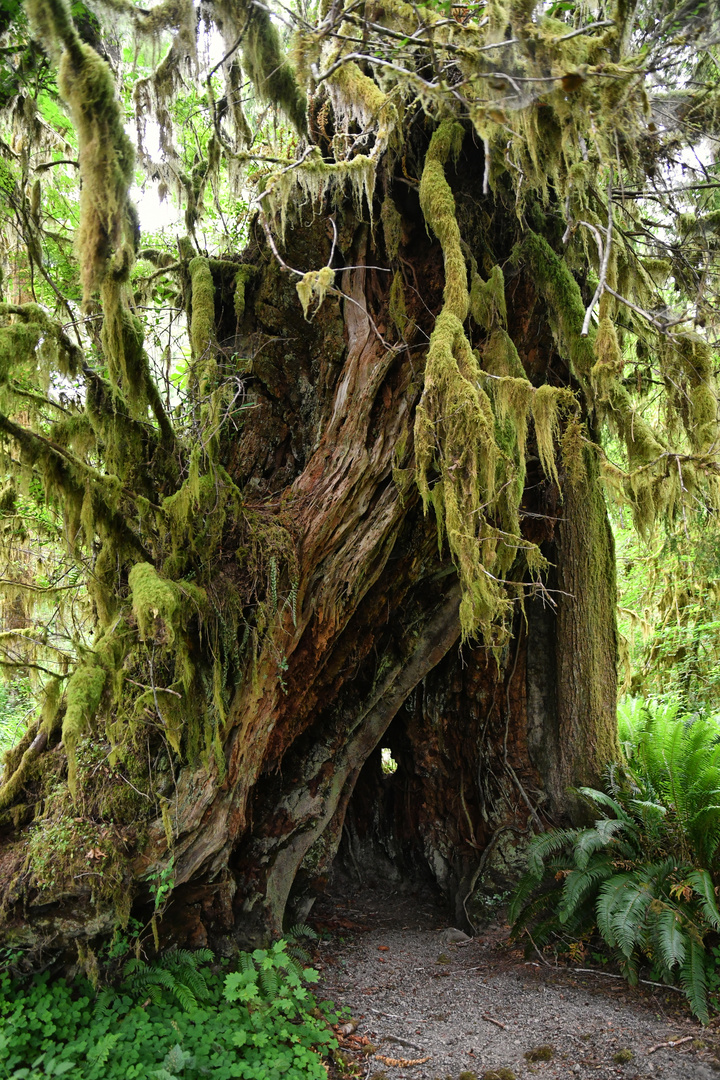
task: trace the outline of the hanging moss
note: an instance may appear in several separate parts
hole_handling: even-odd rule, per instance
[[[529,415],[533,401],[533,388],[526,376],[521,378],[508,376],[498,378],[492,381],[492,390],[496,413],[500,424],[511,424],[520,457],[524,460]]]
[[[432,333],[426,363],[424,392],[416,414],[415,441],[418,485],[426,512],[431,500],[435,506],[440,537],[445,533],[462,585],[460,616],[463,639],[479,633],[488,644],[500,636],[504,616],[511,605],[490,569],[492,559],[490,550],[480,546],[485,526],[484,508],[494,503],[498,449],[495,439],[495,421],[489,398],[480,385],[481,371],[462,327],[469,308],[467,276],[452,192],[445,177],[444,167],[450,156],[458,154],[463,136],[462,126],[447,120],[435,130],[427,154],[420,187],[420,203],[427,224],[438,237],[442,246],[445,270],[444,302]],[[438,467],[440,474],[431,492],[431,470]]]
[[[282,109],[301,136],[306,134],[306,99],[296,80],[294,73],[281,48],[278,32],[267,10],[248,3],[242,5],[247,19],[242,46],[243,66],[260,99]]]
[[[328,265],[317,271],[310,271],[304,275],[296,287],[306,321],[310,321],[308,315],[311,303],[315,303],[315,314],[319,309],[326,295],[334,280],[334,270]]]
[[[117,100],[113,76],[107,64],[91,46],[82,43],[74,27],[64,0],[31,0],[28,10],[32,23],[46,44],[55,51],[59,45],[63,45],[58,74],[58,83],[61,94],[69,106],[78,139],[81,180],[80,221],[76,241],[80,257],[80,267],[84,298],[86,303],[110,271],[126,279],[134,253],[135,237],[127,190],[133,181],[134,151],[124,129],[124,119]]]
[[[26,366],[40,376],[43,382],[47,383],[51,369],[69,377],[75,377],[80,369],[82,358],[81,350],[71,341],[60,327],[35,303],[16,305],[0,303],[0,318],[6,325],[0,325],[0,386],[7,385],[14,372],[18,372]]]
[[[335,115],[341,122],[351,117],[366,129],[374,129],[374,146],[369,156],[373,162],[378,161],[382,153],[386,150],[398,127],[398,114],[394,102],[378,85],[373,79],[363,73],[354,61],[347,61],[337,68],[328,80]]]
[[[591,381],[597,397],[601,400],[606,400],[612,383],[622,376],[624,364],[615,328],[609,316],[603,316],[600,320],[594,345],[595,353],[597,360],[591,371]]]
[[[586,461],[586,445],[588,441],[583,426],[577,417],[572,417],[565,426],[561,438],[561,454],[562,462],[568,481],[572,487],[577,488],[588,480]]]
[[[402,238],[402,218],[392,198],[388,193],[384,199],[381,208],[381,219],[386,249],[388,258],[391,262],[397,259]]]
[[[532,410],[538,454],[545,475],[559,486],[559,479],[557,470],[555,444],[560,436],[560,419],[563,411],[572,411],[578,406],[573,391],[544,384],[535,391],[532,398]]]
[[[527,376],[513,341],[504,329],[496,328],[490,335],[482,351],[482,361],[484,370],[495,377],[512,377],[527,381]]]
[[[251,264],[243,264],[236,270],[234,281],[235,285],[234,298],[234,309],[239,324],[243,319],[245,314],[246,300],[246,293],[248,286],[257,275],[257,268]]]
[[[487,282],[483,280],[477,272],[473,273],[470,295],[470,311],[475,322],[481,327],[489,332],[496,326],[505,327],[507,323],[507,316],[505,296],[505,285],[503,272],[500,266],[496,264],[492,269]]]

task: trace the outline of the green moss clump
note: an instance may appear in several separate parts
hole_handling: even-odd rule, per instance
[[[622,1048],[613,1055],[613,1062],[617,1064],[626,1064],[633,1060],[634,1056],[633,1051],[628,1048]]]
[[[157,620],[161,620],[168,643],[173,643],[180,628],[182,618],[190,604],[196,607],[204,604],[205,592],[193,583],[184,582],[181,586],[162,577],[150,563],[137,563],[130,572],[128,579],[132,600],[132,607],[142,639],[157,637]]]
[[[548,1044],[544,1044],[525,1052],[524,1056],[527,1061],[532,1063],[548,1061],[552,1060],[555,1054],[554,1048]]]

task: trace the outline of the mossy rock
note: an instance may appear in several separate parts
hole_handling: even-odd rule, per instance
[[[634,1057],[633,1051],[628,1048],[622,1048],[614,1054],[612,1059],[615,1064],[622,1064],[629,1063]]]

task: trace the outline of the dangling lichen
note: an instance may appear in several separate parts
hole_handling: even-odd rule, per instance
[[[622,375],[624,363],[615,327],[610,319],[606,314],[600,320],[594,345],[597,360],[591,371],[591,381],[598,399],[602,401],[607,398],[610,386],[615,381]]]
[[[544,383],[535,392],[532,399],[532,410],[538,454],[545,475],[559,485],[559,480],[556,463],[555,442],[560,438],[560,414],[563,409],[572,410],[578,405],[572,391],[564,388],[556,388]]]
[[[334,270],[329,266],[325,266],[320,271],[308,271],[296,286],[297,292],[302,306],[305,319],[310,322],[308,315],[311,303],[316,302],[315,313],[319,309],[334,279]]]

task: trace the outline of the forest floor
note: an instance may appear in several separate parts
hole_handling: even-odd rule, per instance
[[[348,1066],[333,1067],[334,1076],[364,1080],[520,1080],[556,1078],[606,1080],[716,1080],[720,1066],[720,1019],[704,1028],[692,1017],[681,993],[651,985],[634,988],[604,972],[582,971],[593,963],[557,966],[525,957],[522,948],[508,942],[509,927],[499,919],[484,926],[472,940],[456,944],[442,910],[423,889],[391,885],[363,888],[347,884],[316,903],[310,922],[322,933],[314,961],[321,972],[320,995],[347,1009],[354,1022],[341,1026],[341,1052]]]

